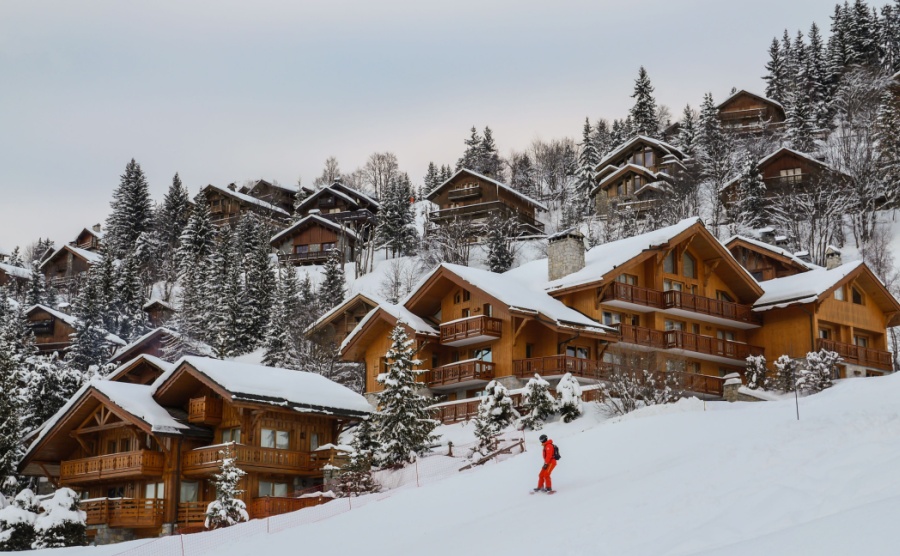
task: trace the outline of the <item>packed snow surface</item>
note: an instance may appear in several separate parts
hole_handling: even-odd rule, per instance
[[[754,303],[754,307],[759,308],[780,303],[801,301],[805,303],[815,301],[823,294],[860,266],[862,261],[849,262],[829,270],[820,268],[791,276],[766,281],[759,283],[766,293]]]

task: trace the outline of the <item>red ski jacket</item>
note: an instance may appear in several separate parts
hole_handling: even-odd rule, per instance
[[[545,464],[549,464],[554,461],[554,447],[552,439],[548,439],[543,445],[543,457]]]

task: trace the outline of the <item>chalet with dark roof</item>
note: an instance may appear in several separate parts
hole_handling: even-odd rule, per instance
[[[767,126],[774,128],[779,128],[784,124],[786,117],[784,107],[779,103],[773,100],[744,90],[740,90],[730,96],[717,107],[719,118],[724,128],[737,133],[753,133],[761,131]]]
[[[339,254],[342,262],[355,262],[356,250],[359,242],[359,238],[355,229],[340,221],[328,219],[314,211],[272,238],[271,243],[281,262],[288,262],[296,266],[318,264],[323,264],[335,251]]]
[[[293,214],[294,210],[294,204],[298,191],[298,186],[287,186],[261,179],[252,183],[239,187],[238,192],[257,199],[279,208],[289,214]],[[307,187],[301,187],[306,197],[314,192]]]
[[[235,225],[243,214],[250,212],[258,215],[265,221],[276,227],[281,228],[289,221],[291,212],[268,202],[238,191],[236,184],[231,184],[225,188],[210,184],[201,189],[200,193],[203,194],[209,204],[212,223],[218,226]]]

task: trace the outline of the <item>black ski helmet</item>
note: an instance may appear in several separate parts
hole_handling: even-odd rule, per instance
[[[540,435],[539,440],[541,443],[545,443],[548,439],[548,438],[545,434],[541,434],[543,435]]]

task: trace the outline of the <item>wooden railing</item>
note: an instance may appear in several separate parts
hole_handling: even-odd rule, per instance
[[[473,197],[477,197],[481,195],[481,187],[477,185],[448,190],[448,198],[451,200],[463,199]]]
[[[210,396],[202,396],[204,397],[190,399],[189,404],[189,422],[213,425],[220,423],[222,419],[223,403],[221,399]]]
[[[666,345],[665,332],[644,327],[635,326],[619,323],[614,326],[620,331],[621,337],[621,342],[656,348],[665,349]]]
[[[494,363],[480,360],[468,360],[466,361],[445,365],[428,371],[425,376],[425,382],[431,387],[458,383],[471,380],[479,380],[488,381],[494,379]]]
[[[752,311],[751,306],[700,296],[686,292],[670,290],[663,292],[663,304],[665,308],[677,308],[716,317],[757,325],[762,325],[762,318]]]
[[[320,251],[311,251],[303,253],[278,253],[278,258],[280,262],[299,262],[322,261],[327,260],[330,255],[332,250],[322,250]]]
[[[619,282],[615,282],[604,292],[602,301],[617,300],[659,309],[663,309],[663,292],[656,290],[636,286]]]
[[[202,525],[205,523],[207,507],[212,501],[196,501],[192,502],[179,502],[177,512],[177,521],[179,525],[192,526]]]
[[[80,505],[80,509],[86,513],[86,525],[93,525],[107,524],[111,527],[142,528],[160,527],[163,521],[165,506],[165,499],[131,499],[121,498],[119,499],[96,499],[84,501]]]
[[[765,117],[767,113],[767,108],[750,108],[752,109],[731,110],[719,112],[719,118],[724,121],[729,120],[744,119],[748,119],[752,118],[756,119]]]
[[[309,452],[305,452],[258,447],[236,444],[233,448],[233,453],[237,466],[245,470],[249,469],[274,472],[310,472],[318,470],[321,464],[313,459]],[[216,472],[220,464],[220,452],[224,446],[212,446],[193,450],[184,454],[182,460],[183,473],[195,475]]]
[[[253,519],[264,518],[283,514],[319,505],[331,500],[331,498],[316,496],[303,498],[281,497],[264,497],[253,499],[248,506],[248,512]]]
[[[456,342],[470,338],[485,336],[496,338],[501,337],[502,331],[502,320],[495,318],[481,315],[458,320],[445,324],[441,324],[440,328],[441,336],[441,343],[445,343]]]
[[[893,358],[891,352],[837,342],[829,339],[819,338],[817,341],[817,349],[822,350],[826,350],[835,352],[848,363],[874,367],[883,370],[889,371],[893,369]]]
[[[604,371],[608,371],[609,364],[601,361],[562,355],[554,355],[550,356],[537,357],[513,361],[513,373],[520,378],[528,378],[536,374],[544,376],[552,376],[570,373],[574,376],[584,378],[602,378]]]
[[[725,357],[731,359],[742,360],[751,355],[764,355],[764,348],[743,343],[690,333],[678,330],[661,331],[642,327],[620,324],[616,326],[621,331],[622,342],[662,349],[682,349],[703,354]]]
[[[501,201],[489,201],[453,207],[445,208],[429,213],[429,220],[439,220],[456,218],[465,219],[473,219],[486,218],[492,215],[516,220],[543,232],[544,224],[528,214],[518,210],[513,206]]]
[[[60,464],[60,482],[65,483],[72,483],[98,480],[108,478],[115,478],[161,476],[164,464],[164,453],[147,450],[140,450],[95,457],[64,461]]]

